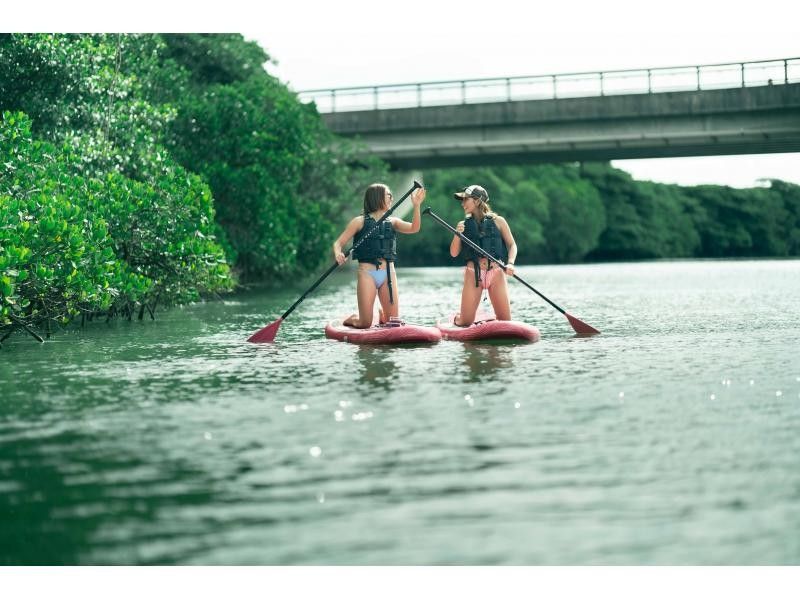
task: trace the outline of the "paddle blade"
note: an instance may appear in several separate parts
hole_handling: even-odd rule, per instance
[[[600,331],[587,324],[575,317],[565,312],[565,314],[568,320],[576,333],[581,334],[599,334]]]
[[[275,338],[281,323],[284,319],[280,318],[279,319],[268,325],[252,335],[252,336],[246,340],[253,343],[266,343],[273,342]]]

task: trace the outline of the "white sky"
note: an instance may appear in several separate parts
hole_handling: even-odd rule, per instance
[[[3,29],[7,31],[236,31],[259,43],[277,63],[267,69],[296,91],[318,88],[636,68],[677,66],[800,57],[800,1],[764,0],[739,2],[716,0],[495,0],[448,2],[416,0],[350,0],[258,2],[235,0],[170,5],[162,0],[140,0],[116,10],[108,0],[74,0],[70,2],[42,2],[48,9],[31,12],[29,5],[4,7]],[[639,178],[686,184],[711,183],[750,187],[759,178],[775,177],[800,183],[800,153],[763,155],[618,161],[614,163]]]

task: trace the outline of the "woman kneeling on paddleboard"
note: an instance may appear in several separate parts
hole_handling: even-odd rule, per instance
[[[507,272],[465,244],[462,248],[461,239],[455,234],[450,246],[451,257],[463,256],[466,261],[464,272],[460,312],[456,317],[454,323],[459,326],[469,326],[474,322],[482,291],[487,290],[497,320],[511,320],[511,313],[506,275],[513,276],[517,247],[508,224],[504,218],[494,213],[488,205],[489,197],[487,191],[479,185],[470,185],[453,196],[460,202],[465,213],[465,219],[457,224],[456,230],[494,257],[507,264]]]
[[[416,188],[410,197],[414,207],[412,222],[407,222],[391,215],[379,225],[379,229],[368,235],[386,211],[391,208],[393,197],[389,188],[383,184],[377,183],[369,186],[365,192],[363,214],[352,219],[333,245],[333,252],[337,263],[342,264],[347,260],[341,248],[353,237],[356,244],[367,235],[366,239],[353,252],[353,257],[358,260],[357,288],[358,314],[353,314],[344,321],[345,325],[357,328],[368,328],[372,325],[374,301],[377,295],[381,305],[381,323],[387,322],[390,317],[399,317],[399,308],[397,282],[392,264],[396,259],[396,232],[411,234],[419,232],[421,224],[420,204],[425,200],[425,188]]]

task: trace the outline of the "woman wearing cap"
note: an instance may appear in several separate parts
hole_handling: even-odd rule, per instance
[[[460,202],[465,213],[465,219],[457,224],[456,230],[494,257],[506,264],[506,271],[495,264],[462,242],[458,236],[454,236],[450,248],[451,257],[463,256],[466,261],[464,273],[460,312],[456,317],[454,323],[460,326],[469,326],[474,322],[476,313],[483,291],[487,289],[497,320],[511,320],[511,313],[506,275],[514,275],[514,264],[517,253],[517,247],[508,224],[504,218],[494,213],[488,205],[489,197],[487,191],[479,185],[471,185],[453,196]]]
[[[397,292],[397,282],[394,269],[391,265],[396,258],[396,232],[411,234],[419,232],[421,224],[420,204],[424,201],[426,193],[425,188],[418,188],[410,195],[413,206],[413,217],[411,223],[392,216],[383,221],[378,230],[369,235],[353,252],[353,257],[359,261],[357,276],[357,298],[359,314],[350,315],[343,324],[357,328],[368,328],[372,325],[374,301],[377,295],[382,307],[381,314],[381,323],[387,322],[390,317],[399,317],[399,306]],[[393,197],[389,187],[383,184],[378,183],[368,186],[364,196],[363,214],[352,219],[333,245],[334,257],[339,264],[343,264],[346,258],[341,248],[353,237],[356,244],[375,227],[378,221],[391,206]]]

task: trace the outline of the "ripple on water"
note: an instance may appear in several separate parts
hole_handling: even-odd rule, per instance
[[[521,267],[519,274],[579,318],[603,330],[597,337],[577,338],[562,315],[519,285],[510,286],[514,315],[541,328],[541,342],[521,345],[467,345],[450,341],[418,347],[362,347],[325,340],[321,328],[329,316],[355,307],[352,275],[331,277],[282,324],[275,344],[251,345],[243,340],[283,312],[305,289],[285,289],[171,311],[154,323],[91,327],[40,345],[17,339],[3,347],[0,378],[21,383],[4,386],[0,399],[0,512],[15,513],[0,529],[0,560],[11,563],[428,564],[779,564],[796,562],[800,547],[791,531],[800,527],[800,472],[796,465],[800,416],[800,329],[786,318],[800,292],[800,261],[674,262]],[[453,310],[458,296],[458,269],[402,269],[403,313],[407,320],[431,323]]]

